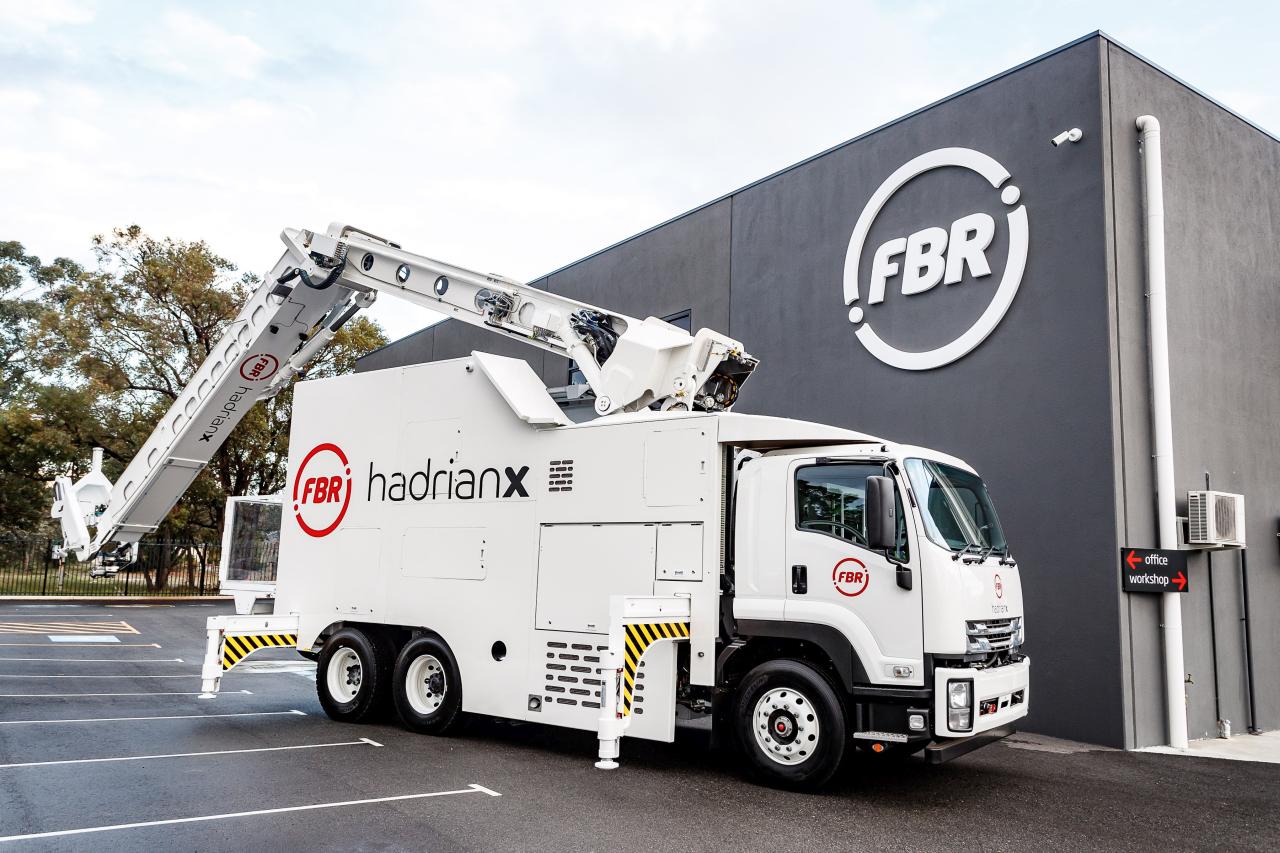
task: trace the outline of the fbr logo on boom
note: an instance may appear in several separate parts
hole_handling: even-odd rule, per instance
[[[335,444],[326,442],[318,445],[305,455],[294,477],[292,492],[293,509],[298,523],[304,532],[314,537],[325,537],[339,526],[349,506],[352,492],[351,464],[342,449]]]
[[[241,377],[247,381],[262,381],[268,379],[276,373],[279,367],[279,360],[273,355],[268,352],[248,355],[241,363],[239,370]]]

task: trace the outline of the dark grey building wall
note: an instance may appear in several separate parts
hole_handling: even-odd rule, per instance
[[[1122,742],[1121,651],[1114,571],[1110,402],[1100,94],[1100,41],[1091,40],[1055,54],[739,193],[733,199],[733,281],[730,331],[762,360],[738,409],[825,421],[953,453],[974,465],[989,482],[1023,575],[1030,651],[1035,669],[1030,727],[1066,737],[1118,745]],[[907,372],[875,361],[855,339],[840,296],[842,272],[852,226],[875,188],[900,165],[923,152],[960,145],[990,154],[1009,170],[1029,213],[1030,245],[1022,287],[1003,321],[982,345],[955,363],[931,371]],[[949,169],[906,186],[878,216],[869,245],[931,225],[946,226],[983,199],[965,170]],[[988,303],[993,282],[979,279],[889,306],[903,314],[876,323],[905,338],[904,347],[922,350],[928,340],[944,342]],[[1073,125],[1086,130],[1082,143],[1053,149],[1048,140]],[[1004,257],[998,241],[990,256]]]
[[[707,206],[566,267],[549,276],[549,291],[638,318],[667,316],[689,309],[694,330],[703,327],[729,332],[730,269],[729,252],[731,198]],[[568,360],[549,354],[545,358],[543,380],[551,387],[566,384]]]
[[[1212,471],[1214,487],[1247,494],[1262,725],[1280,725],[1280,674],[1269,654],[1280,642],[1278,553],[1275,542],[1280,441],[1273,426],[1280,411],[1277,281],[1278,143],[1099,35],[1061,49],[551,274],[537,285],[642,318],[692,308],[693,327],[708,326],[735,336],[762,360],[737,409],[834,423],[953,453],[974,464],[990,484],[1024,576],[1029,650],[1035,661],[1030,729],[1120,747],[1165,740],[1157,597],[1120,594],[1117,560],[1120,545],[1155,544],[1140,183],[1134,118],[1150,111],[1164,123],[1175,437],[1180,491],[1202,487],[1204,470]],[[969,355],[938,370],[911,373],[880,364],[855,340],[840,286],[852,226],[873,190],[895,169],[918,154],[951,145],[975,148],[1007,167],[1028,211],[1030,243],[1023,284],[1007,315],[989,338]],[[1000,229],[989,253],[996,274],[907,299],[891,291],[874,315],[877,329],[905,349],[925,349],[969,323],[989,300],[1009,238]],[[864,281],[874,245],[982,209],[1002,220],[1003,207],[965,170],[941,169],[906,185],[878,215],[863,260]],[[447,322],[362,360],[361,369],[459,356],[479,348],[527,358],[551,387],[565,383],[566,361]],[[1244,724],[1237,560],[1229,553],[1214,557],[1220,699],[1238,730]],[[1196,554],[1185,612],[1192,736],[1212,733],[1214,719],[1205,558]],[[1082,142],[1053,149],[1047,140],[1071,126],[1084,130]]]
[[[1203,488],[1207,471],[1215,489],[1245,494],[1260,725],[1267,730],[1280,727],[1280,671],[1274,653],[1280,646],[1280,553],[1275,535],[1280,504],[1280,242],[1280,143],[1117,45],[1107,45],[1105,63],[1111,129],[1108,161],[1114,224],[1113,310],[1118,436],[1118,508],[1124,545],[1156,544],[1147,341],[1141,163],[1134,120],[1143,113],[1157,116],[1162,126],[1169,326],[1175,459],[1179,514],[1186,515],[1186,491]],[[1241,732],[1246,722],[1239,554],[1225,551],[1212,557],[1218,657],[1212,654],[1208,560],[1204,554],[1191,555],[1191,591],[1183,599],[1189,730],[1192,738],[1215,735],[1214,672],[1216,664],[1222,713]],[[1166,742],[1158,596],[1131,595],[1122,600],[1123,636],[1130,652],[1125,688],[1132,712],[1125,738],[1132,747]]]
[[[692,308],[694,327],[711,326],[741,339],[763,363],[746,387],[737,410],[819,420],[953,453],[975,465],[992,487],[1024,577],[1030,653],[1036,661],[1030,727],[1069,738],[1118,745],[1124,740],[1118,602],[1113,592],[1115,527],[1111,412],[1100,90],[1101,40],[1094,38],[1074,44],[547,276],[547,289],[641,317]],[[910,373],[879,363],[856,342],[841,292],[844,261],[854,223],[873,191],[897,168],[920,153],[953,146],[971,147],[995,158],[1009,170],[1029,213],[1030,247],[1021,289],[1004,321],[974,353],[938,370]],[[989,252],[994,274],[907,300],[891,292],[875,314],[878,327],[906,349],[922,349],[955,336],[988,305],[1008,249],[1007,228],[999,230]],[[966,169],[938,169],[903,188],[878,215],[863,260],[863,273],[880,242],[982,210],[1005,220],[998,194]],[[436,327],[433,358],[512,346],[480,331],[446,323]],[[528,358],[550,386],[565,382],[565,361],[518,347],[510,354]],[[1084,143],[1055,150],[1048,139],[1072,125],[1087,129]],[[1082,695],[1089,698],[1090,714],[1080,714]]]
[[[406,365],[424,363],[435,360],[434,351],[434,342],[438,325],[433,325],[387,345],[359,359],[354,367],[357,373]]]

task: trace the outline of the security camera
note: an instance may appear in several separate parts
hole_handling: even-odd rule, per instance
[[[1053,146],[1057,147],[1067,142],[1075,143],[1081,140],[1083,136],[1082,131],[1078,128],[1072,128],[1057,135],[1051,141]]]

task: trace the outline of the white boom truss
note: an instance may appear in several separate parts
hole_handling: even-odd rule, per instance
[[[254,403],[278,393],[308,366],[350,318],[385,292],[465,322],[575,360],[596,397],[596,413],[603,415],[652,407],[728,411],[757,362],[737,341],[705,328],[692,335],[655,317],[641,320],[609,312],[496,275],[483,274],[407,252],[391,242],[343,224],[332,224],[326,233],[286,229],[281,236],[287,250],[230,326],[114,485],[101,472],[101,452],[95,449],[91,471],[74,484],[67,476],[56,478],[52,517],[61,519],[64,552],[75,552],[80,559],[114,552],[121,564],[132,561],[138,540],[156,528]]]

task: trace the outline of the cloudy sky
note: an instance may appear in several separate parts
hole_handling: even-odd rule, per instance
[[[113,226],[139,223],[154,234],[203,240],[244,269],[263,273],[281,253],[277,233],[285,226],[319,229],[338,219],[397,240],[412,250],[483,270],[530,279],[832,145],[1098,28],[1267,128],[1280,131],[1280,56],[1275,39],[1280,13],[1266,3],[966,2],[627,2],[260,3],[98,2],[91,0],[0,0],[0,239],[16,239],[41,256],[89,259],[89,239]],[[431,313],[383,300],[373,311],[393,338],[431,322]]]

